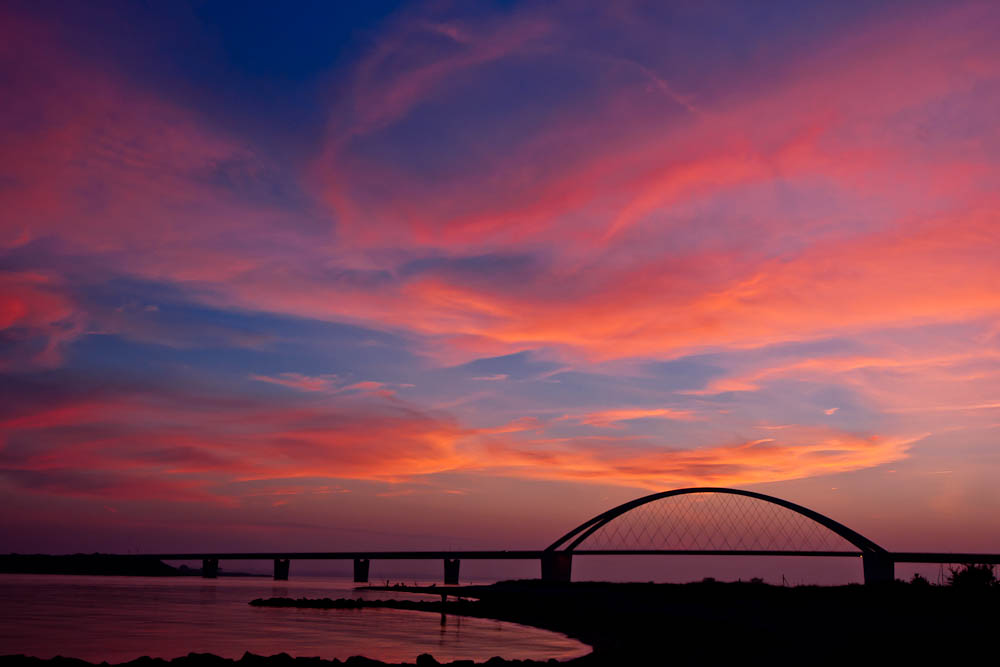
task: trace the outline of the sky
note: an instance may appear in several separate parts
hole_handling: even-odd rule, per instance
[[[0,550],[28,552],[392,548],[541,548],[594,514],[642,494],[687,486],[730,486],[771,493],[828,514],[891,550],[1000,551],[1000,126],[1000,7],[991,2],[689,3],[485,2],[481,3],[11,2],[0,10]]]

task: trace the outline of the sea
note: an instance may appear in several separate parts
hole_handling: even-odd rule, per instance
[[[283,652],[298,657],[347,658],[356,654],[388,662],[414,662],[418,654],[429,653],[441,662],[465,659],[483,661],[497,655],[508,659],[566,660],[589,653],[589,646],[561,634],[514,623],[425,612],[374,608],[349,610],[251,607],[248,602],[259,597],[313,597],[380,599],[440,599],[419,595],[357,590],[349,579],[332,577],[303,577],[281,582],[262,577],[222,577],[214,580],[197,577],[140,577],[0,574],[0,655],[22,654],[44,658],[60,655],[95,662],[121,663],[144,655],[169,659],[195,652],[238,658],[247,652],[265,656]]]

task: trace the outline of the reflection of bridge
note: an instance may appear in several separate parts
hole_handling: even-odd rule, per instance
[[[866,584],[893,581],[895,563],[1000,563],[1000,554],[890,552],[851,529],[819,513],[785,500],[745,490],[703,487],[676,490],[653,494],[620,505],[588,520],[541,551],[471,551],[291,552],[153,554],[149,556],[163,560],[202,560],[202,576],[217,577],[220,560],[274,560],[274,579],[287,579],[291,560],[354,560],[354,581],[368,582],[370,560],[404,560],[435,559],[444,561],[444,583],[457,585],[461,559],[518,560],[539,560],[543,580],[570,581],[573,556],[614,555],[659,555],[861,557]]]

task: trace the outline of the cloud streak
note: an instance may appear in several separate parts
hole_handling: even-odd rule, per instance
[[[94,395],[81,387],[67,395],[52,395],[50,390],[35,391],[35,399],[1,421],[3,436],[0,464],[4,478],[23,488],[38,492],[124,500],[143,499],[239,504],[225,486],[234,482],[296,479],[355,479],[398,482],[449,472],[611,482],[653,488],[677,484],[775,481],[857,469],[904,458],[912,440],[865,437],[824,428],[790,427],[773,438],[695,448],[662,448],[649,437],[588,435],[554,439],[544,422],[526,417],[499,428],[465,429],[448,416],[428,414],[384,395],[363,394],[310,404],[241,396],[207,398],[172,389],[131,387]],[[588,414],[577,420],[597,433],[620,421],[643,418],[690,419],[669,411],[618,411]]]

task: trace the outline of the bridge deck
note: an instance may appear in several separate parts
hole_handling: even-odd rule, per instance
[[[280,559],[303,560],[353,560],[357,559],[378,560],[466,559],[505,560],[536,560],[554,552],[539,550],[457,550],[453,551],[360,551],[338,552],[208,552],[143,554],[143,557],[174,561],[211,559],[226,560],[265,560]],[[736,550],[573,550],[572,555],[578,556],[686,555],[691,556],[786,556],[809,557],[862,557],[861,551]],[[951,553],[937,552],[889,552],[887,557],[898,563],[973,563],[1000,564],[1000,554]]]

